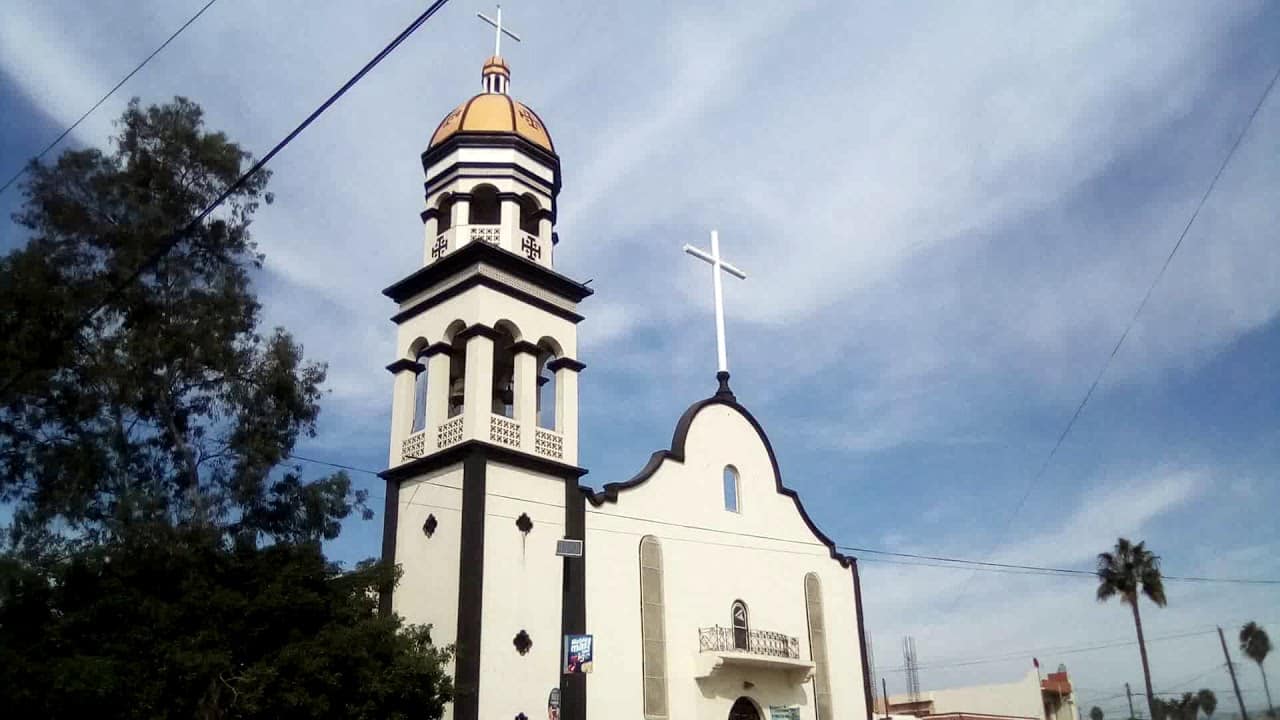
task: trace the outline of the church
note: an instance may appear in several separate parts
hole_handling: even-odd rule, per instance
[[[633,477],[592,489],[581,481],[587,470],[579,465],[578,387],[585,369],[576,340],[592,289],[554,269],[557,253],[574,251],[555,231],[562,166],[548,129],[536,112],[510,96],[511,70],[497,49],[482,67],[482,91],[443,116],[421,157],[426,180],[422,266],[383,291],[396,305],[389,462],[382,555],[402,568],[402,580],[381,606],[413,623],[430,624],[435,644],[453,647],[455,698],[445,715],[453,720],[551,718],[607,720],[868,720],[872,717],[858,565],[813,524],[796,492],[787,488],[765,430],[731,390],[723,356],[723,321],[718,323],[722,370],[677,421],[669,445],[654,452]],[[719,274],[728,269],[713,252],[689,251],[712,262],[719,314]]]

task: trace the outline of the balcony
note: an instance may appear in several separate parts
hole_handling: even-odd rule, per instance
[[[742,668],[776,670],[787,676],[791,682],[798,684],[807,680],[814,668],[814,663],[800,659],[798,638],[775,632],[755,630],[746,631],[745,643],[735,641],[734,628],[714,626],[699,629],[699,662],[698,677],[707,677],[718,669]],[[743,639],[739,631],[739,640]]]
[[[562,462],[564,458],[564,440],[562,434],[536,426],[531,434],[526,433],[521,423],[509,417],[490,413],[487,435],[481,439],[493,444],[507,447]],[[464,416],[458,415],[448,419],[440,425],[410,434],[402,441],[401,450],[402,463],[417,459],[460,443],[466,439]]]
[[[515,229],[511,238],[504,237],[501,225],[491,224],[467,224],[451,227],[439,233],[430,248],[430,261],[434,261],[467,244],[474,242],[484,242],[523,256],[532,261],[549,266],[548,258],[543,257],[546,249],[539,236]]]

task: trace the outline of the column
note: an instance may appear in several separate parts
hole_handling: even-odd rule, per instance
[[[501,336],[495,329],[481,324],[473,324],[456,335],[465,342],[466,354],[464,409],[464,439],[476,439],[488,441],[493,389],[494,340]]]
[[[452,347],[448,343],[438,342],[425,349],[423,354],[427,356],[427,380],[426,417],[425,429],[428,433],[426,453],[435,452],[437,439],[436,428],[448,419],[448,404],[449,382]]]
[[[578,374],[586,365],[570,358],[559,358],[546,364],[548,369],[555,373],[556,407],[555,431],[562,435],[564,457],[563,462],[576,466],[578,460]]]
[[[469,222],[469,210],[471,195],[466,193],[456,193],[451,196],[453,200],[451,226],[453,230],[453,243],[450,250],[456,250],[470,241]]]
[[[393,388],[389,459],[389,466],[396,466],[402,462],[401,447],[411,428],[413,417],[416,374],[423,369],[422,365],[412,360],[401,359],[387,366],[387,370],[393,374]]]
[[[438,229],[439,223],[438,219],[439,215],[438,211],[433,208],[427,210],[422,213],[422,217],[424,221],[424,265],[430,263],[433,259],[431,254],[436,238],[439,233]]]
[[[538,226],[539,230],[538,235],[543,252],[542,263],[549,267],[553,267],[553,256],[554,252],[553,233],[553,226],[550,211],[542,210],[540,214],[539,222]]]
[[[537,369],[537,358],[539,350],[536,345],[527,341],[519,341],[512,346],[514,361],[514,418],[521,428],[521,450],[533,453],[535,431],[537,424],[537,390],[538,386]]]
[[[513,193],[500,193],[498,197],[500,206],[500,247],[514,253],[520,254],[520,241],[518,237],[519,223],[519,213],[518,196]]]

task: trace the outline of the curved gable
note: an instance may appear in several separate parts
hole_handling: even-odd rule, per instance
[[[805,509],[796,491],[783,485],[779,464],[771,444],[760,423],[745,407],[738,403],[725,383],[714,396],[694,403],[681,416],[676,426],[669,449],[655,451],[637,474],[626,481],[605,484],[601,492],[595,493],[589,488],[580,488],[592,505],[598,507],[608,503],[617,503],[619,493],[641,485],[648,481],[668,459],[684,464],[686,441],[694,420],[701,411],[713,406],[723,406],[738,412],[755,431],[767,454],[771,465],[777,493],[790,498],[801,518],[811,533],[828,548],[831,557],[840,562],[842,567],[849,567],[854,558],[839,552],[834,542],[817,527]]]

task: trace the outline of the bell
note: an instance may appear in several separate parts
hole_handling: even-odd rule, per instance
[[[495,390],[494,397],[502,406],[513,406],[514,398],[512,383],[509,379],[503,381]]]
[[[465,386],[464,379],[460,377],[453,380],[450,385],[449,396],[449,402],[450,406],[462,407],[464,400],[464,390]]]

